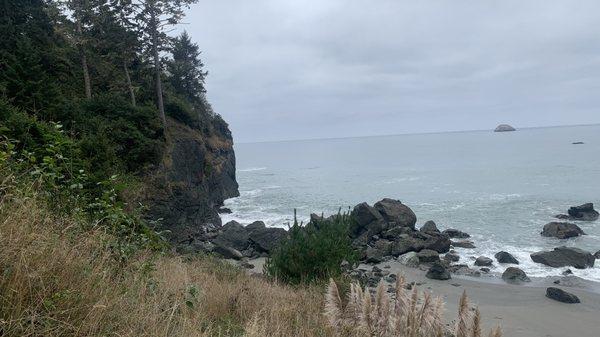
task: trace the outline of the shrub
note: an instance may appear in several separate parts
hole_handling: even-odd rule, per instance
[[[198,114],[190,104],[186,101],[174,95],[170,95],[165,105],[165,113],[169,116],[178,121],[192,128],[199,128],[200,122],[198,116]]]
[[[265,264],[265,274],[284,282],[293,284],[308,283],[341,275],[341,263],[345,260],[351,263],[356,262],[356,254],[351,244],[351,240],[348,235],[348,231],[351,220],[350,215],[340,213],[330,218],[311,222],[307,226],[303,226],[294,219],[294,225],[290,228],[288,236],[272,254]]]
[[[420,294],[416,286],[411,292],[407,291],[404,277],[397,277],[395,293],[393,297],[388,294],[383,280],[378,286],[373,297],[367,288],[363,289],[357,284],[352,284],[346,303],[343,302],[336,283],[331,279],[325,298],[325,315],[337,336],[353,336],[357,337],[380,336],[411,337],[440,337],[452,335],[458,337],[482,337],[480,310],[470,311],[467,296],[464,292],[459,303],[458,315],[453,332],[447,329],[443,319],[443,311],[444,303],[441,297],[434,298],[430,293],[424,292]],[[489,337],[501,337],[502,333],[498,326],[490,331]]]

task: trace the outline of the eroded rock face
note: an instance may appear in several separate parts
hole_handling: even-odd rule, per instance
[[[525,282],[529,282],[531,281],[524,271],[518,268],[514,267],[508,267],[504,272],[502,275],[502,278],[505,282],[513,284],[519,284]]]
[[[595,258],[590,252],[576,248],[563,246],[554,249],[553,251],[547,251],[537,252],[530,255],[533,261],[537,263],[541,263],[548,266],[555,267],[560,267],[571,266],[580,269],[588,268],[594,266]]]
[[[565,222],[550,222],[544,226],[541,235],[547,237],[555,237],[561,239],[565,239],[575,237],[582,235],[585,235],[584,231],[578,226],[574,224]]]
[[[501,124],[497,126],[494,131],[497,132],[508,132],[515,131],[517,130],[513,127],[507,124]]]
[[[204,130],[193,129],[169,118],[168,124],[171,140],[165,150],[165,158],[162,166],[147,176],[145,192],[140,198],[140,202],[149,208],[144,216],[149,219],[162,219],[159,230],[170,230],[170,240],[179,244],[193,243],[196,239],[204,240],[205,232],[222,225],[217,211],[225,199],[239,195],[235,174],[235,157],[232,137],[226,125],[216,120]]]

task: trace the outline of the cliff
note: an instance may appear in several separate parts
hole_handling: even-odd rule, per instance
[[[238,185],[235,178],[235,156],[232,137],[227,125],[219,116],[209,119],[209,124],[202,127],[187,125],[173,119],[168,120],[169,137],[162,162],[158,169],[148,175],[142,196],[142,202],[147,208],[145,216],[149,219],[163,219],[158,223],[159,230],[169,230],[169,239],[176,244],[190,242],[196,237],[203,234],[207,227],[218,227],[222,224],[217,211],[225,199],[238,196]]]

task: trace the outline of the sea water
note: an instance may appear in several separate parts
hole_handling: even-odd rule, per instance
[[[385,197],[398,199],[413,209],[418,219],[417,228],[428,220],[434,220],[440,229],[455,228],[470,233],[477,249],[458,249],[462,263],[473,264],[472,257],[484,255],[492,258],[500,250],[509,251],[521,261],[520,267],[531,276],[558,275],[567,268],[552,268],[533,263],[529,257],[530,253],[563,245],[577,247],[594,252],[600,250],[600,222],[576,222],[588,235],[564,240],[542,237],[540,233],[544,224],[554,220],[553,215],[566,212],[569,206],[592,202],[600,209],[600,125],[522,129],[515,132],[496,133],[489,131],[479,131],[352,138],[236,144],[237,174],[241,196],[225,202],[234,213],[223,216],[223,221],[236,220],[246,224],[259,219],[271,226],[287,227],[293,217],[293,210],[297,209],[299,218],[306,221],[311,213],[334,213],[364,201],[371,204]],[[595,268],[583,270],[572,269],[575,275],[600,282],[600,259]],[[504,268],[495,263],[494,272],[502,272]],[[572,142],[585,142],[578,146]]]

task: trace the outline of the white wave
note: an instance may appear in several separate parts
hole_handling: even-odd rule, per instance
[[[249,167],[251,168],[239,169],[236,171],[240,172],[247,172],[260,171],[265,170],[268,168],[266,167]]]
[[[474,240],[476,248],[472,249],[457,248],[456,250],[461,258],[459,262],[465,264],[474,269],[479,269],[480,267],[474,265],[475,257],[484,256],[491,258],[494,262],[489,271],[500,276],[508,267],[515,265],[500,265],[493,256],[500,251],[506,251],[513,255],[519,262],[518,267],[526,272],[529,277],[542,277],[561,276],[565,270],[570,269],[574,275],[590,281],[600,282],[600,264],[596,264],[594,268],[580,269],[566,267],[560,268],[549,267],[542,264],[536,263],[531,260],[530,254],[536,252],[541,251],[546,249],[542,247],[533,246],[525,247],[519,247],[508,245],[492,244]]]

